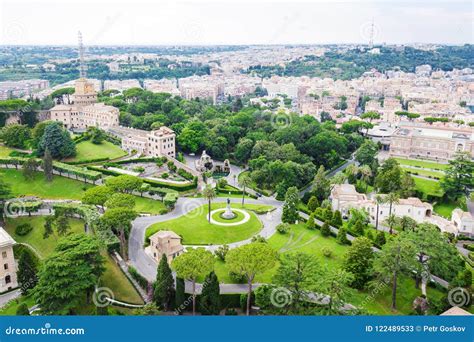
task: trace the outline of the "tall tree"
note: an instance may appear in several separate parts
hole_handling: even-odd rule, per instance
[[[318,170],[314,178],[313,182],[313,186],[312,190],[313,192],[320,202],[328,197],[330,193],[330,180],[327,178],[324,166],[321,165]]]
[[[374,263],[374,270],[378,277],[380,279],[385,283],[392,283],[392,310],[396,310],[397,283],[398,277],[404,274],[410,274],[415,268],[416,249],[412,241],[403,234],[398,234],[383,246],[381,251],[376,256]]]
[[[175,304],[176,310],[180,315],[185,308],[181,306],[183,306],[185,302],[185,296],[186,298],[185,289],[185,283],[183,278],[176,277],[176,287]]]
[[[43,158],[43,171],[47,182],[51,182],[53,179],[53,160],[50,152],[48,148],[46,148]]]
[[[229,269],[231,271],[246,278],[248,287],[247,300],[247,315],[250,315],[250,305],[252,289],[252,285],[256,275],[264,272],[274,267],[277,257],[276,253],[267,243],[255,242],[238,247],[229,251],[226,256],[226,262]]]
[[[215,259],[212,253],[202,248],[198,248],[194,249],[191,249],[175,258],[172,262],[172,267],[176,272],[178,277],[192,281],[193,314],[195,316],[196,308],[196,279],[200,276],[210,273],[214,268]]]
[[[37,267],[38,260],[34,257],[28,249],[24,249],[21,254],[18,265],[18,271],[17,275],[18,283],[21,289],[22,294],[24,295],[28,294],[29,290],[34,288],[38,282],[37,273],[38,272]]]
[[[316,287],[319,293],[323,293],[328,296],[328,304],[326,308],[327,313],[331,315],[340,314],[342,307],[348,299],[351,293],[349,286],[353,280],[353,275],[350,273],[342,269],[337,269],[326,267],[322,271],[322,276],[318,278],[318,281]]]
[[[143,183],[142,179],[134,176],[128,175],[122,175],[114,177],[108,178],[106,181],[106,185],[114,191],[130,194],[134,191],[139,191]]]
[[[122,208],[117,208],[107,209],[101,219],[104,224],[112,229],[119,237],[121,249],[121,254],[124,259],[128,261],[127,244],[127,237],[131,227],[131,223],[138,215],[133,209]]]
[[[43,237],[43,239],[46,239],[54,233],[53,228],[54,230],[55,221],[55,217],[53,216],[46,216],[45,219]]]
[[[156,280],[154,284],[154,300],[157,306],[163,308],[166,312],[170,309],[174,293],[174,280],[171,269],[169,266],[166,254],[163,254],[160,260],[157,270],[157,275]]]
[[[101,208],[103,208],[103,207],[105,203],[110,197],[113,193],[113,190],[109,187],[103,185],[101,186],[97,186],[87,189],[84,193],[82,198],[82,202],[86,204],[89,204],[97,206]]]
[[[208,219],[209,223],[211,219],[211,204],[212,200],[216,197],[216,192],[214,188],[210,185],[206,185],[204,189],[203,190],[203,195],[208,201]]]
[[[53,159],[61,159],[74,156],[76,153],[76,147],[69,134],[69,132],[63,129],[60,124],[52,124],[45,127],[44,133],[38,146],[38,155],[43,156],[46,150],[49,150]]]
[[[251,184],[251,180],[249,176],[245,175],[243,175],[239,180],[239,184],[242,188],[243,189],[242,198],[242,206],[244,206],[244,202],[245,198],[246,190]]]
[[[392,215],[393,205],[399,203],[400,198],[398,194],[394,192],[392,192],[385,196],[385,203],[388,203],[389,205],[389,219]],[[390,234],[394,233],[393,232],[393,220],[388,222],[392,222],[389,226],[390,230]]]
[[[37,160],[33,158],[29,158],[23,163],[22,170],[24,178],[24,179],[28,181],[33,179],[38,166]]]
[[[41,309],[41,313],[49,315],[63,315],[70,314],[78,307],[83,304],[84,298],[89,298],[104,271],[104,259],[100,252],[100,243],[96,238],[91,235],[81,234],[72,234],[59,240],[54,252],[44,260],[43,264],[39,271],[38,275],[39,281],[35,288],[32,290],[34,299]]]
[[[273,283],[290,291],[293,299],[291,303],[292,309],[297,310],[312,289],[322,271],[317,259],[313,255],[299,252],[295,253],[282,254],[280,258],[280,265],[276,273],[273,278]]]
[[[5,215],[5,206],[6,202],[11,196],[11,189],[9,184],[5,182],[3,178],[0,177],[0,205],[1,215],[2,221],[4,221]]]
[[[385,203],[385,197],[380,195],[376,195],[375,197],[376,209],[376,220],[375,229],[378,230],[379,220],[379,215],[380,211],[379,209],[380,205]]]
[[[449,166],[445,172],[445,177],[441,181],[441,185],[445,192],[446,196],[454,200],[459,199],[460,197],[468,195],[470,190],[474,187],[474,180],[473,176],[474,170],[474,163],[468,153],[460,152],[456,154],[454,159],[449,162]]]
[[[358,237],[352,241],[352,243],[344,257],[343,269],[354,275],[354,278],[350,285],[358,289],[362,289],[366,285],[372,274],[373,253],[371,241],[365,237]]]
[[[298,205],[300,200],[299,195],[298,189],[295,187],[290,187],[287,191],[285,195],[285,201],[283,207],[282,217],[282,221],[288,223],[294,223],[299,218],[298,209]]]
[[[200,310],[203,315],[219,315],[220,311],[220,290],[218,278],[214,272],[211,272],[205,279],[203,285],[200,300]]]

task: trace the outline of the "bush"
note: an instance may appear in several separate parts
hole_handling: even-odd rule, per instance
[[[329,222],[325,222],[321,228],[321,235],[325,237],[328,237],[329,236],[331,232],[330,227],[328,223]]]
[[[323,255],[327,258],[331,258],[333,254],[331,250],[329,248],[325,247],[323,247],[322,250],[321,249]]]
[[[219,258],[220,260],[224,261],[228,251],[230,250],[229,246],[225,244],[217,248],[215,252],[214,251],[215,256]]]
[[[386,238],[384,233],[383,231],[379,231],[376,236],[375,241],[374,239],[374,244],[378,246],[378,247],[382,247],[386,242]]]
[[[145,171],[145,168],[141,166],[140,166],[133,168],[133,171],[139,173],[141,173]]]
[[[237,311],[235,309],[231,308],[227,309],[226,308],[225,315],[228,316],[237,316]]]
[[[277,225],[276,230],[281,234],[286,234],[290,232],[291,228],[290,224],[286,223],[282,223]]]
[[[344,227],[340,227],[342,228],[339,228],[336,239],[339,244],[344,245],[349,244],[350,242],[347,237],[346,231]]]
[[[140,274],[138,272],[134,267],[130,266],[129,265],[128,270],[132,278],[137,281],[137,282],[140,286],[142,289],[147,290],[149,284],[146,278],[145,278]]]
[[[164,173],[160,175],[160,178],[165,179],[169,178],[169,174],[168,173]]]
[[[32,231],[33,227],[28,223],[18,225],[15,229],[15,234],[19,236],[24,236],[28,234],[28,233]]]
[[[314,220],[315,218],[315,216],[313,212],[309,217],[306,223],[306,228],[312,230],[316,229],[316,225]]]

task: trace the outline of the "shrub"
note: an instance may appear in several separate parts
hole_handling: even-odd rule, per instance
[[[342,228],[339,228],[336,239],[337,239],[337,242],[342,245],[349,244],[350,241],[348,240],[345,228],[344,227],[340,227]]]
[[[133,171],[136,172],[141,173],[145,171],[145,168],[141,166],[140,166],[133,168]]]
[[[321,228],[321,235],[325,237],[328,237],[330,234],[331,233],[329,223],[327,222],[325,222]]]
[[[379,231],[377,234],[375,239],[374,242],[377,246],[381,247],[386,243],[386,239],[385,235],[383,231]]]
[[[331,250],[329,248],[325,247],[323,247],[322,250],[321,249],[323,255],[327,258],[331,258],[333,254]]]
[[[28,223],[18,225],[15,229],[15,234],[20,236],[24,236],[28,234],[34,228]]]
[[[307,206],[309,210],[309,211],[313,212],[319,207],[319,203],[317,197],[315,196],[311,196],[308,202]]]
[[[134,267],[130,266],[129,265],[128,270],[132,278],[135,279],[142,289],[148,289],[148,284],[149,284],[146,278],[145,278],[140,274],[138,272]]]
[[[160,175],[160,178],[165,179],[169,178],[169,174],[168,173],[164,173]]]
[[[316,225],[314,220],[315,218],[315,216],[313,212],[309,217],[306,223],[306,228],[311,229],[309,230],[313,230],[316,229]]]
[[[215,252],[214,251],[215,256],[219,258],[220,260],[224,261],[228,251],[229,251],[230,247],[226,244],[217,248]]]
[[[276,230],[281,234],[286,234],[290,232],[291,228],[290,224],[286,223],[282,223],[277,225]]]
[[[342,216],[340,211],[338,210],[336,210],[333,215],[332,220],[332,225],[336,227],[341,227],[343,222],[342,220]]]

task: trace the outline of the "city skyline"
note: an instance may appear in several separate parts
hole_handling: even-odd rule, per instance
[[[386,1],[346,1],[338,2],[316,1],[304,1],[297,4],[281,1],[232,2],[228,3],[195,0],[174,3],[167,1],[152,2],[147,0],[141,1],[132,8],[127,2],[115,3],[109,0],[95,2],[88,0],[79,2],[75,1],[66,5],[55,0],[32,2],[28,0],[13,1],[7,0],[0,6],[1,45],[75,45],[78,30],[82,30],[85,45],[243,45],[276,44],[368,44],[372,35],[375,44],[385,43],[390,44],[418,43],[458,44],[473,43],[472,6],[470,1],[447,2],[443,1],[428,2],[423,0],[414,3]]]

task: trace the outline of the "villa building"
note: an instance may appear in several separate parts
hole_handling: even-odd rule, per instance
[[[474,219],[470,213],[464,212],[460,209],[454,209],[451,221],[439,216],[433,215],[433,209],[432,205],[414,197],[410,197],[405,199],[401,199],[396,203],[392,203],[392,214],[398,217],[408,216],[419,223],[430,223],[439,227],[441,231],[452,233],[456,235],[461,234],[469,236],[474,236]],[[390,211],[390,203],[379,203],[363,194],[358,193],[353,185],[349,184],[342,184],[340,185],[335,185],[331,192],[330,198],[332,206],[332,210],[339,210],[343,217],[348,217],[351,208],[364,209],[369,215],[370,223],[375,225],[377,218],[377,209],[378,211],[378,222],[381,223],[388,219]]]
[[[169,264],[174,258],[183,253],[184,249],[181,243],[181,237],[172,231],[159,231],[151,236],[150,237],[150,246],[146,248],[148,249],[148,254],[152,256],[159,263],[164,253],[167,257],[167,260]]]
[[[113,127],[110,131],[111,133],[121,137],[122,141],[122,148],[128,152],[137,151],[137,153],[144,156],[155,157],[168,156],[166,157],[175,158],[175,140],[176,136],[173,130],[167,127],[163,126],[158,129],[150,131],[121,127]]]
[[[16,275],[17,268],[14,257],[13,246],[16,243],[10,235],[0,226],[0,260],[1,264],[0,269],[0,293],[8,291],[14,288],[18,287],[17,278],[17,273]]]
[[[75,91],[71,103],[63,104],[59,104],[50,109],[49,119],[53,121],[61,122],[65,128],[73,130],[75,129],[82,130],[92,126],[106,130],[111,127],[119,125],[119,109],[102,103],[97,103],[97,94],[92,83],[84,78],[79,78],[75,84]]]

